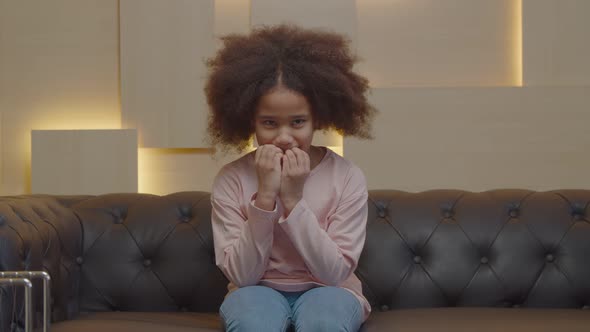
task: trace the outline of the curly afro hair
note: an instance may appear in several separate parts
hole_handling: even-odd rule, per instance
[[[369,88],[367,79],[353,72],[353,66],[359,59],[351,54],[348,40],[339,34],[320,30],[305,29],[292,25],[282,25],[275,26],[263,26],[253,29],[249,35],[230,34],[222,38],[223,46],[213,58],[207,60],[209,75],[205,88],[207,100],[210,109],[208,129],[209,137],[213,146],[220,146],[226,151],[232,148],[243,151],[255,131],[253,121],[257,104],[260,98],[280,83],[285,87],[304,95],[311,107],[315,130],[333,129],[345,136],[356,136],[362,138],[371,138],[371,121],[377,110],[369,104],[365,95]]]

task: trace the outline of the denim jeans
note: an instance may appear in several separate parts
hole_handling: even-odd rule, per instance
[[[296,332],[315,332],[324,331],[335,332],[339,331],[356,332],[362,323],[363,317],[361,305],[357,298],[347,290],[336,287],[320,287],[300,292],[281,292],[265,286],[249,286],[235,290],[227,296],[220,308],[220,312],[225,331],[232,332],[238,331],[243,332],[251,331],[256,332],[283,332],[292,327]]]

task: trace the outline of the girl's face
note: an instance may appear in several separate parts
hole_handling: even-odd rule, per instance
[[[290,90],[285,87],[280,86],[271,90],[266,94],[261,97],[257,106],[254,119],[255,123],[255,133],[257,141],[259,145],[272,144],[280,148],[284,151],[297,147],[309,154],[314,131],[313,118],[312,120],[311,108],[305,97],[297,92]]]

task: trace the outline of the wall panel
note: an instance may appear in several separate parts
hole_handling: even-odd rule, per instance
[[[519,46],[518,26],[520,22],[513,12],[518,9],[518,0],[475,1],[471,0],[399,0],[395,1],[381,0],[357,0],[359,53],[364,60],[359,66],[360,70],[368,76],[373,87],[382,88],[404,86],[510,86],[519,84],[515,70],[520,70],[513,58]]]
[[[214,0],[197,1],[186,0],[161,1],[157,0],[120,0],[121,109],[123,128],[137,128],[141,147],[184,148],[207,147],[204,141],[207,119],[206,102],[203,90],[206,74],[205,60],[215,52],[214,33]]]
[[[69,195],[82,194],[94,195],[117,192],[137,192],[138,182],[137,171],[138,167],[137,144],[137,134],[136,130],[128,129],[124,130],[32,130],[32,192]]]
[[[552,88],[399,88],[374,90],[370,99],[381,112],[375,122],[374,131],[376,138],[373,142],[346,138],[344,144],[344,155],[364,169],[370,189],[389,188],[413,191],[441,188],[455,188],[475,191],[508,187],[530,188],[536,190],[562,188],[590,188],[590,178],[585,175],[590,167],[590,137],[587,133],[587,125],[590,121],[590,87]]]
[[[590,39],[588,35],[590,28],[590,1],[584,0],[523,0],[523,41],[524,83],[529,86],[574,85],[590,85]]]
[[[3,115],[3,129],[4,147],[1,158],[4,164],[2,171],[0,193],[7,195],[29,193],[31,189],[30,161],[31,129],[107,129],[120,128],[120,113],[118,64],[118,0],[58,0],[46,1],[24,0],[0,0],[0,110]]]

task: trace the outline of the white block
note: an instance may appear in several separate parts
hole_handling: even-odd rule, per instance
[[[419,88],[375,89],[370,100],[381,111],[374,123],[375,141],[361,141],[354,139],[344,139],[344,155],[364,169],[370,190],[387,188],[414,191],[445,188],[452,188],[478,191],[499,188],[527,188],[535,190],[545,190],[561,188],[590,188],[590,179],[587,175],[590,168],[590,138],[587,127],[590,122],[590,87],[553,88],[545,87],[519,88]]]
[[[356,49],[357,30],[356,9],[355,0],[302,0],[298,1],[284,0],[251,0],[251,25],[254,27],[258,25],[271,25],[283,23],[293,23],[308,28],[322,28],[346,35],[352,42],[352,49]]]
[[[99,194],[123,192],[137,192],[137,167],[138,163],[137,150],[137,130],[125,129],[123,130],[32,130],[32,193],[39,193],[73,195],[84,194]]]
[[[524,84],[529,86],[550,85],[590,85],[590,39],[588,35],[590,28],[590,1],[586,0],[523,0],[523,52]]]
[[[124,128],[138,128],[141,147],[185,148],[192,147],[206,147],[207,106],[203,89],[207,73],[204,61],[215,52],[214,33],[214,0],[204,0],[200,1],[186,0],[163,1],[157,0],[120,0],[121,60],[121,87],[122,121]]]
[[[364,60],[358,67],[370,80],[371,86],[380,88],[404,86],[495,86],[518,85],[517,64],[514,58],[520,49],[518,31],[520,22],[513,12],[518,9],[517,0],[474,1],[470,0],[357,0],[359,54]]]
[[[215,0],[215,29],[214,33],[216,38],[232,33],[238,33],[242,34],[250,32],[250,0]]]

